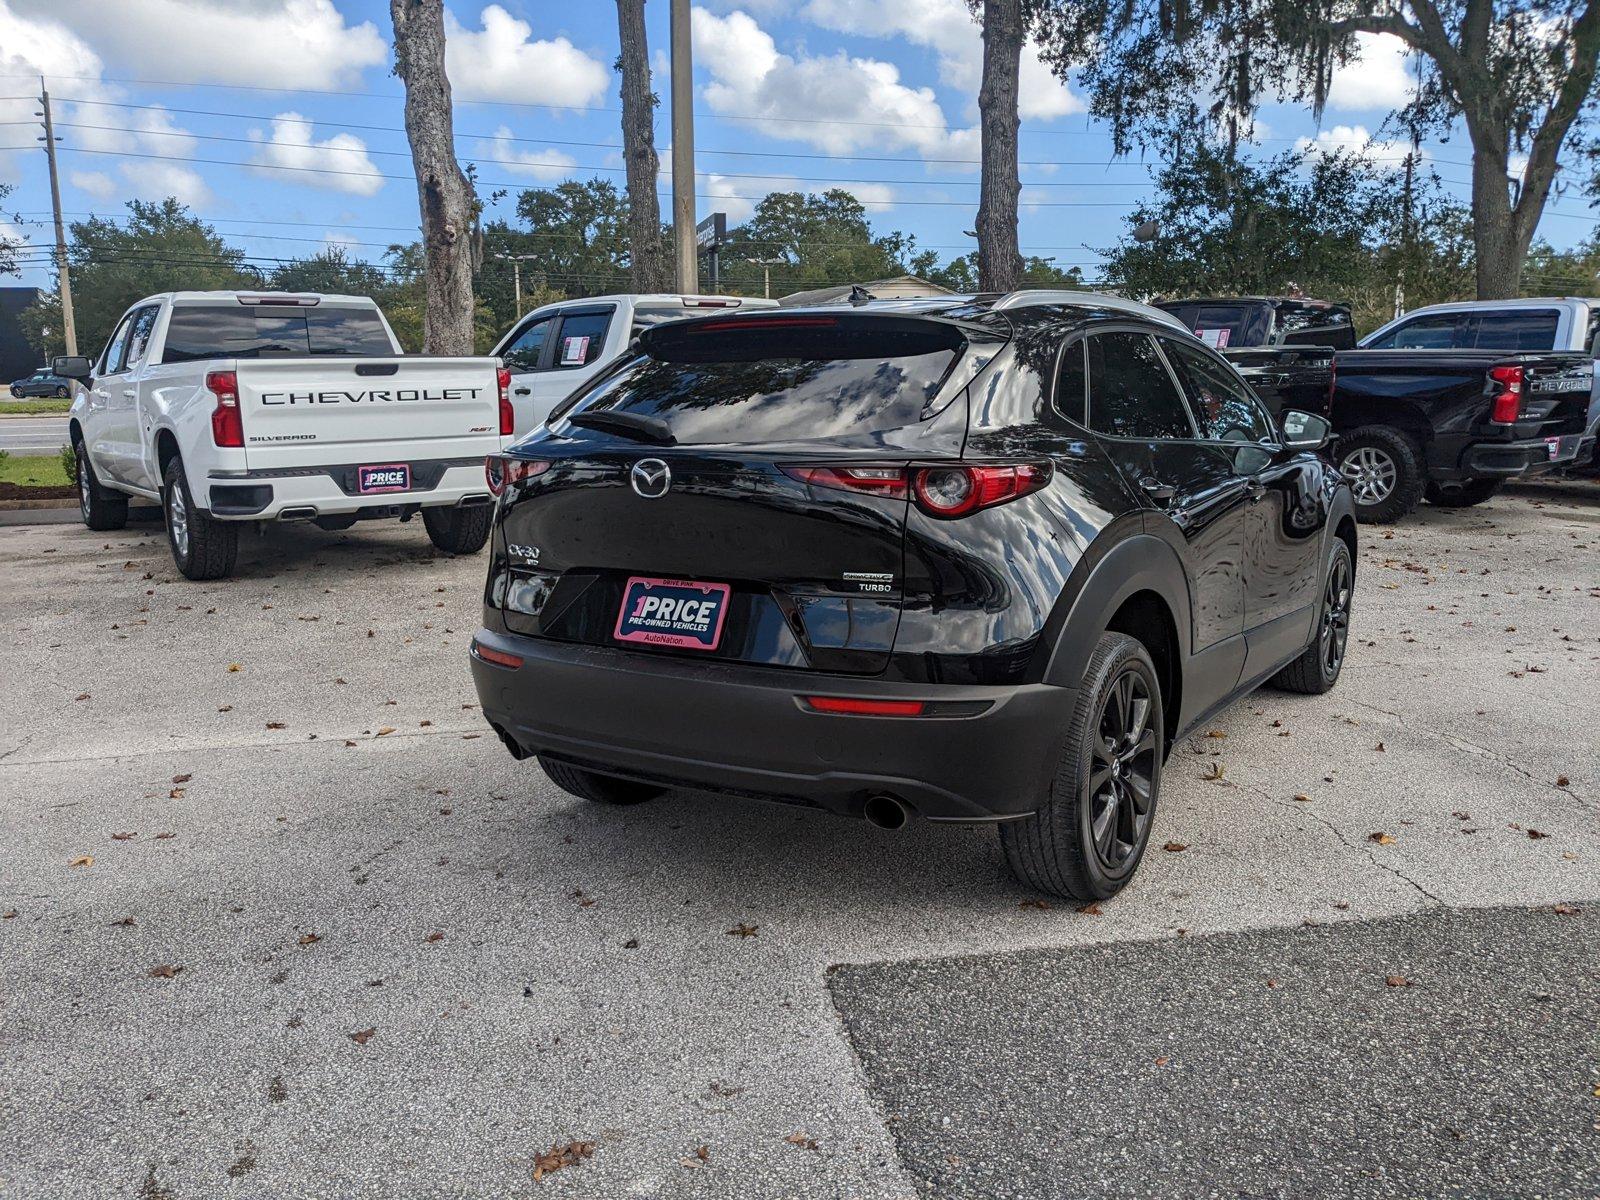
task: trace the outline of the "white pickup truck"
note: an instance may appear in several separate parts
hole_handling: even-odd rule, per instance
[[[484,463],[511,439],[509,376],[495,358],[406,356],[373,300],[354,296],[279,293],[175,292],[142,299],[124,314],[99,358],[57,357],[55,371],[80,383],[69,415],[82,519],[93,530],[122,528],[130,496],[160,501],[176,566],[190,579],[224,578],[234,567],[241,523],[308,519],[327,529],[345,529],[362,519],[420,515],[433,544],[451,554],[475,553],[487,540],[493,510]]]
[[[511,371],[515,434],[524,437],[544,421],[558,403],[616,359],[641,329],[666,321],[713,315],[720,310],[776,309],[778,302],[772,299],[714,295],[622,294],[555,302],[541,307],[520,318],[493,350]]]

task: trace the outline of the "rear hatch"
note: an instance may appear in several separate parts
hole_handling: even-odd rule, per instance
[[[776,313],[672,323],[642,333],[639,352],[618,362],[516,450],[539,473],[507,484],[498,529],[510,570],[500,599],[508,628],[519,633],[635,651],[844,673],[876,674],[888,664],[903,600],[903,538],[909,500],[893,482],[907,462],[959,458],[968,425],[964,387],[979,358],[971,343],[1003,341],[988,329],[942,318],[874,313]]]

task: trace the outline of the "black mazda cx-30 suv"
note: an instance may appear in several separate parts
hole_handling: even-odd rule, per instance
[[[1306,693],[1331,688],[1343,664],[1351,605],[1356,529],[1350,492],[1321,454],[1327,423],[1295,412],[1275,425],[1230,364],[1160,312],[1110,297],[1036,292],[717,317],[658,325],[488,470],[498,499],[482,627],[471,646],[472,669],[484,713],[514,756],[533,756],[566,792],[601,803],[634,804],[677,786],[797,802],[895,827],[912,815],[941,822],[997,822],[1007,860],[1023,880],[1049,893],[1107,898],[1133,876],[1149,838],[1166,752],[1187,730],[1265,681]]]

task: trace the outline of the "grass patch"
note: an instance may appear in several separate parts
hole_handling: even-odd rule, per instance
[[[18,400],[10,397],[8,393],[0,393],[5,396],[0,401],[0,415],[22,415],[65,414],[70,410],[72,403],[71,398],[34,398]]]
[[[4,455],[0,458],[0,483],[10,483],[22,487],[69,487],[72,483],[60,456],[30,456]]]

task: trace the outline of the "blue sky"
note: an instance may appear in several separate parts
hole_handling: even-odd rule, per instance
[[[391,74],[389,10],[384,0],[0,0],[0,147],[32,146],[35,76],[48,73],[62,145],[63,204],[70,216],[118,214],[127,200],[177,194],[263,265],[343,241],[355,256],[377,258],[389,242],[414,237],[417,204],[403,130],[400,84]],[[902,230],[946,258],[969,251],[977,196],[976,95],[982,58],[978,36],[961,0],[700,0],[694,11],[699,213],[724,210],[736,224],[766,191],[848,186],[867,202],[875,228]],[[451,61],[461,159],[477,163],[481,194],[597,175],[620,181],[615,9],[610,0],[558,3],[548,0],[459,0],[450,7]],[[1115,241],[1125,212],[1149,192],[1149,164],[1111,158],[1109,138],[1085,117],[1083,98],[1058,84],[1030,53],[1022,77],[1022,249],[1095,274],[1095,247]],[[1370,39],[1361,62],[1341,71],[1320,127],[1303,109],[1273,105],[1262,112],[1261,152],[1274,153],[1304,139],[1355,147],[1392,162],[1404,148],[1368,142],[1413,77],[1396,44]],[[0,181],[17,185],[6,207],[34,245],[49,244],[49,195],[43,155],[36,149],[0,150]],[[1597,224],[1581,193],[1554,202],[1540,234],[1562,247],[1586,238]],[[1462,134],[1425,146],[1433,168],[1465,199],[1469,148]],[[666,1],[647,4],[650,40],[665,100]],[[657,129],[664,162],[669,129],[663,105]],[[29,267],[24,282],[47,282],[42,267]]]

